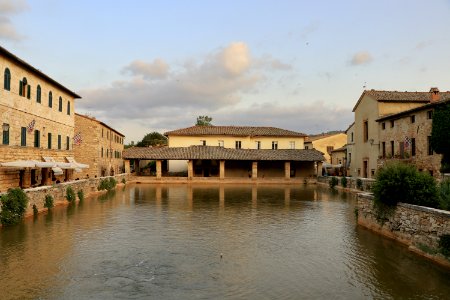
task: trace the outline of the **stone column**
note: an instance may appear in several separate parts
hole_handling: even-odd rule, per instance
[[[128,174],[132,173],[131,172],[130,164],[130,160],[124,160],[125,169],[125,173]]]
[[[193,177],[193,160],[189,160],[188,163],[188,178],[190,181]]]
[[[160,160],[156,160],[156,177],[157,179],[161,179],[162,177],[162,161]]]
[[[52,179],[51,172],[49,168],[43,168],[41,172],[42,176],[42,185],[52,185]]]
[[[224,179],[225,177],[225,162],[224,160],[220,160],[220,179]]]
[[[316,173],[315,175],[317,176],[321,176],[322,174],[322,165],[324,163],[320,161],[320,163],[318,160],[317,165]]]
[[[257,168],[258,162],[252,162],[252,180],[256,180],[258,177],[258,166]]]
[[[290,161],[286,161],[285,164],[285,179],[290,179]]]

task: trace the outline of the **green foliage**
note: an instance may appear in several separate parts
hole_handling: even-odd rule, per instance
[[[435,152],[443,155],[441,163],[441,172],[446,173],[450,172],[450,122],[447,120],[450,120],[450,104],[444,104],[436,107],[433,113],[433,117],[431,137],[431,146]]]
[[[427,173],[420,172],[413,166],[400,163],[391,163],[380,169],[377,174],[376,181],[372,187],[375,199],[375,202],[384,204],[394,206],[401,201],[407,203],[435,208],[439,207],[439,202],[437,185],[433,177]]]
[[[54,200],[52,196],[47,194],[45,197],[44,203],[44,207],[50,209],[54,207]]]
[[[211,122],[212,120],[212,118],[208,116],[199,116],[197,117],[196,126],[212,126]]]
[[[109,191],[116,187],[117,181],[112,177],[108,178],[110,179],[103,179],[101,180],[99,185],[98,188],[99,192],[101,190],[105,190]]]
[[[70,202],[74,202],[76,200],[76,196],[74,190],[69,186],[66,190],[66,199]]]
[[[334,189],[337,184],[338,186],[338,180],[337,178],[333,176],[333,177],[330,178],[329,184],[330,188]]]
[[[18,223],[23,217],[27,207],[28,202],[28,198],[24,191],[19,188],[14,188],[16,189],[11,189],[4,195],[0,197],[1,206],[0,219],[0,223],[4,225],[13,225]]]
[[[36,216],[37,216],[39,211],[38,210],[36,205],[34,203],[32,207],[33,211],[33,215]]]
[[[356,185],[357,189],[362,190],[363,190],[363,183],[361,179],[359,177],[356,181]]]
[[[347,179],[344,175],[341,179],[341,186],[345,188],[347,187]]]
[[[142,141],[141,141],[136,144],[137,147],[145,147],[161,145],[167,145],[168,141],[167,137],[157,132],[152,132],[148,134],[143,137]]]
[[[84,192],[83,190],[79,190],[77,193],[77,195],[80,201],[83,201],[84,199]]]
[[[441,182],[439,186],[439,192],[440,208],[446,210],[450,210],[450,179],[446,179]]]
[[[440,235],[439,246],[440,251],[444,256],[449,257],[450,257],[450,234],[445,234],[441,236]]]

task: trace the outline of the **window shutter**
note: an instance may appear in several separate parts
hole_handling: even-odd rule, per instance
[[[31,97],[31,89],[30,85],[27,85],[27,98],[30,99]]]
[[[19,95],[21,96],[24,94],[22,93],[23,87],[23,83],[21,80],[19,83]]]

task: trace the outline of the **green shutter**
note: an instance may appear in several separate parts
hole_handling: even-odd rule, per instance
[[[29,85],[27,85],[27,98],[30,99],[31,97],[31,86]]]
[[[21,96],[24,94],[22,93],[23,87],[23,83],[21,80],[19,83],[19,95]]]

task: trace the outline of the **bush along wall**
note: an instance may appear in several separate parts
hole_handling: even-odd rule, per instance
[[[1,203],[0,222],[3,225],[13,225],[18,223],[22,220],[28,204],[28,198],[22,189],[18,188],[14,188],[16,189],[11,189],[4,195],[0,198]]]

